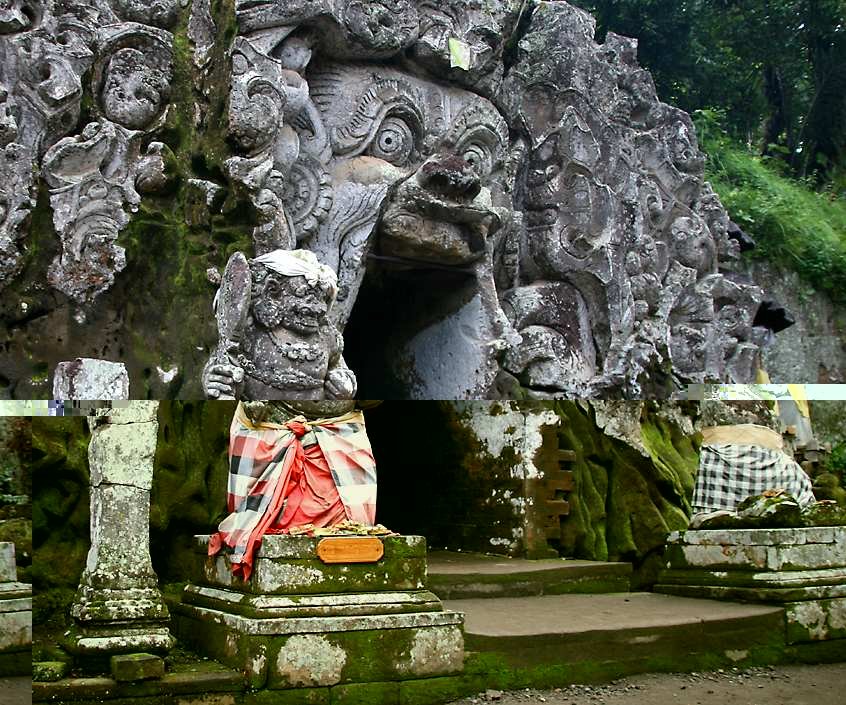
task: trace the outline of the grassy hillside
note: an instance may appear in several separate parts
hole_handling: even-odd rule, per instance
[[[836,302],[846,303],[846,196],[833,190],[818,192],[811,185],[785,176],[780,168],[781,160],[761,157],[729,138],[721,128],[719,114],[711,111],[700,111],[695,115],[702,149],[708,154],[707,175],[731,216],[759,244],[752,256],[766,258],[795,271],[817,290],[825,292]]]

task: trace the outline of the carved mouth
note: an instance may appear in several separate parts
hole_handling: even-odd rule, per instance
[[[452,267],[464,265],[476,261],[484,253],[486,229],[476,224],[463,224],[444,219],[432,218],[418,212],[413,212],[398,206],[392,206],[385,212],[380,225],[382,254],[410,261],[417,261]]]

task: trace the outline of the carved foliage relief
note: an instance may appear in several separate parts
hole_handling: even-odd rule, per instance
[[[0,10],[0,287],[18,277],[38,188],[47,188],[57,247],[43,279],[76,306],[79,325],[128,264],[119,238],[146,195],[160,192],[168,184],[166,139],[161,137],[174,90],[174,60],[180,46],[192,52],[195,146],[211,145],[205,168],[181,174],[184,189],[200,192],[207,221],[228,216],[245,234],[237,253],[210,240],[209,277],[222,288],[218,298],[239,321],[235,338],[225,330],[228,311],[218,312],[219,334],[193,343],[208,354],[202,376],[195,357],[185,364],[185,380],[202,378],[205,393],[248,395],[250,374],[266,396],[291,394],[283,381],[307,368],[309,385],[342,396],[355,393],[355,378],[340,358],[345,330],[374,261],[409,275],[434,268],[467,274],[477,306],[474,323],[480,362],[454,395],[485,397],[518,386],[529,396],[669,394],[688,381],[751,381],[767,330],[753,325],[764,292],[733,272],[739,253],[726,212],[703,177],[704,162],[689,115],[659,101],[650,75],[637,65],[635,41],[609,34],[603,45],[595,43],[593,18],[568,4],[502,0],[230,0],[213,9],[209,0],[194,0],[185,8],[176,0],[10,0]],[[337,278],[328,300],[314,294],[327,350],[312,340],[302,364],[286,352],[287,377],[261,345],[239,342],[265,340],[270,351],[280,335],[257,312],[262,263],[279,251],[308,251]],[[314,360],[337,359],[344,383],[317,379]],[[173,394],[196,393],[195,381]],[[306,286],[279,280],[276,288]],[[251,281],[239,287],[239,271]]]

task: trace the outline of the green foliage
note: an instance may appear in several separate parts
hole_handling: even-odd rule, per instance
[[[846,442],[841,442],[833,446],[830,456],[826,459],[825,470],[833,474],[838,477],[842,486],[846,486]]]
[[[794,270],[816,289],[825,292],[836,302],[846,302],[846,201],[828,191],[816,192],[809,181],[789,178],[785,173],[784,163],[775,157],[760,157],[730,138],[722,128],[723,115],[715,111],[699,111],[694,115],[702,147],[709,154],[705,173],[733,219],[758,242],[754,256],[766,258]]]
[[[595,14],[600,38],[610,31],[639,38],[639,61],[652,72],[660,98],[691,112],[698,109],[723,108],[731,118],[726,126],[733,135],[755,142],[762,153],[778,155],[796,175],[814,174],[818,181],[843,183],[843,169],[846,164],[846,3],[839,0],[614,0],[574,0],[579,5]]]

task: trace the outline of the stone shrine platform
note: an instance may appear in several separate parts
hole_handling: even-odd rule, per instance
[[[784,610],[787,643],[796,645],[835,641],[846,646],[846,527],[814,527],[808,528],[709,530],[692,530],[670,534],[667,546],[667,569],[662,572],[655,589],[660,592],[689,597],[704,597],[781,605]]]
[[[371,542],[381,542],[382,557],[368,562],[324,562],[317,553],[321,542],[336,542],[348,537],[310,538],[266,535],[255,558],[253,575],[247,583],[233,577],[227,553],[207,557],[208,536],[198,536],[194,579],[184,590],[181,603],[172,607],[176,634],[196,650],[246,674],[250,687],[284,690],[333,687],[367,683],[385,683],[453,675],[462,672],[464,661],[462,614],[444,610],[440,600],[426,588],[426,539],[413,536],[368,537]]]
[[[15,555],[14,544],[3,542],[0,546],[0,676],[27,675],[31,670],[32,624],[32,594],[31,585],[18,582]]]

